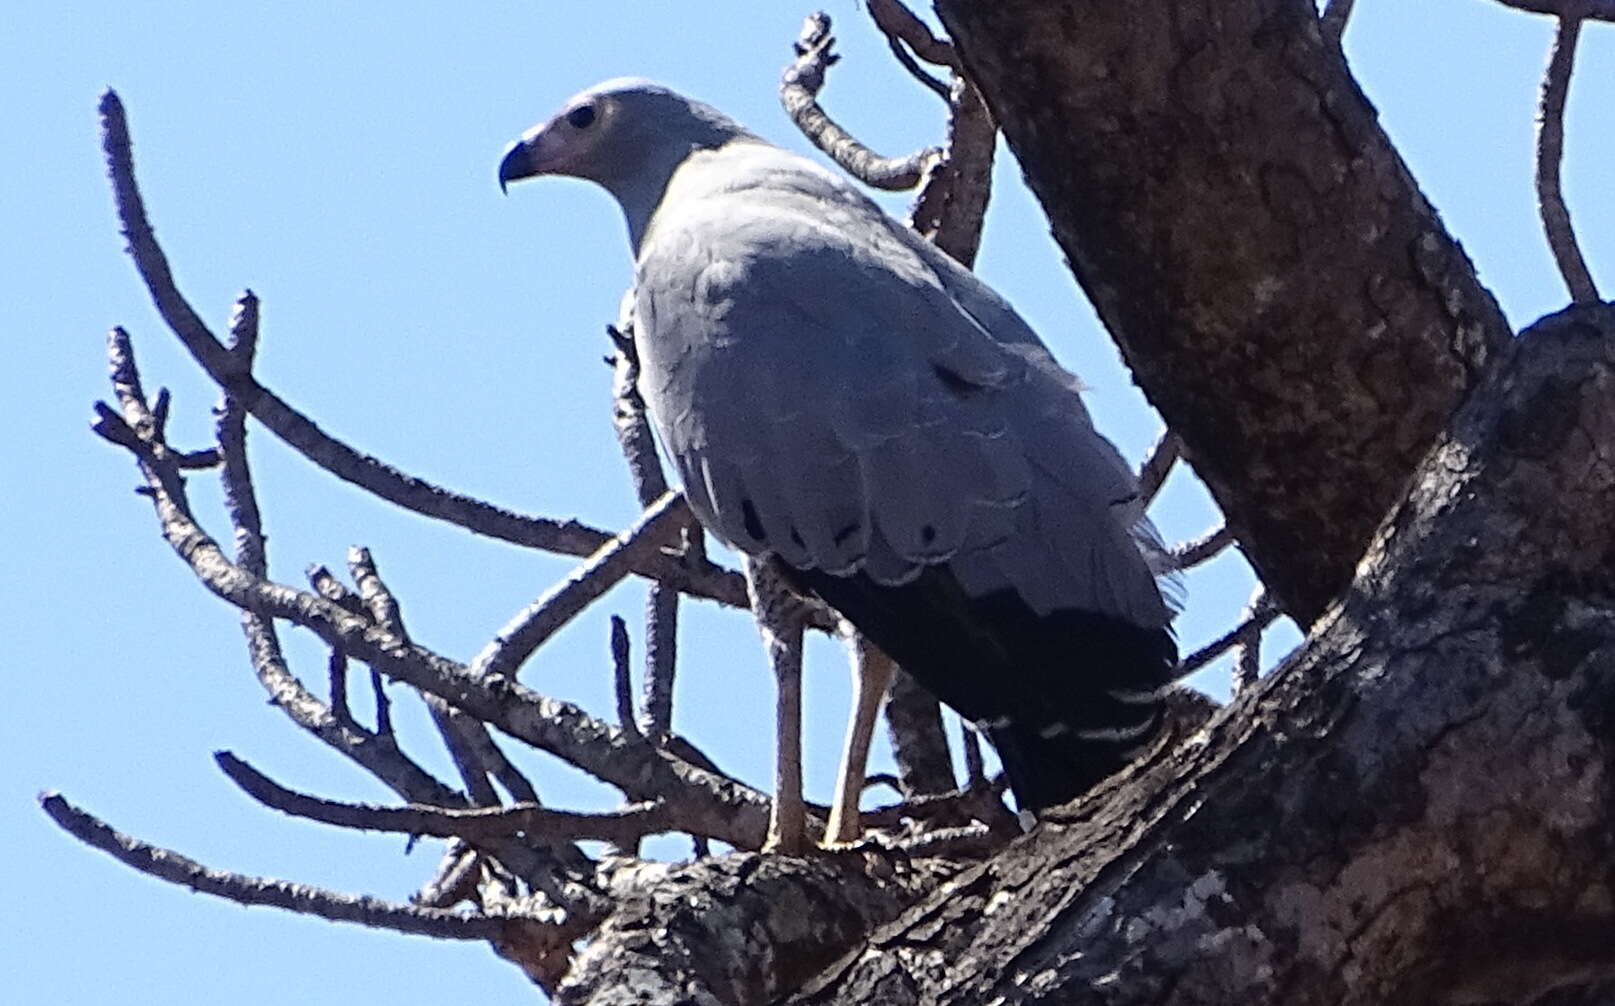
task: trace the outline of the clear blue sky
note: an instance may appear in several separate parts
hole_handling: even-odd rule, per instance
[[[446,5],[392,1],[342,4],[14,3],[0,46],[1,320],[13,377],[5,444],[9,489],[0,498],[8,560],[3,618],[8,688],[0,723],[0,840],[13,907],[0,946],[7,1002],[75,1004],[525,1001],[532,988],[483,946],[441,944],[219,902],[144,878],[59,833],[34,806],[35,792],[54,787],[123,829],[220,867],[403,899],[434,869],[437,849],[292,821],[258,807],[213,769],[210,752],[228,747],[288,784],[345,799],[388,800],[382,788],[269,709],[248,667],[233,612],[206,594],[160,540],[128,457],[89,434],[90,402],[106,396],[103,333],[116,323],[132,330],[148,386],[174,389],[176,442],[203,446],[215,395],[157,320],[121,248],[103,175],[93,109],[102,88],[115,85],[129,108],[140,178],[158,231],[195,306],[221,328],[233,296],[249,285],[265,300],[260,377],[335,433],[411,472],[518,509],[617,527],[635,512],[610,431],[602,325],[613,317],[629,268],[621,221],[603,193],[570,181],[525,185],[501,199],[493,175],[503,145],[581,86],[621,73],[657,77],[718,104],[769,137],[802,147],[776,105],[776,81],[806,7],[737,1],[673,5],[606,0]],[[1530,176],[1533,106],[1551,26],[1483,0],[1361,3],[1347,42],[1362,81],[1415,172],[1517,325],[1565,301],[1535,221]],[[570,565],[395,512],[313,470],[259,430],[252,441],[276,576],[294,583],[312,561],[340,567],[348,544],[371,546],[419,640],[461,660]],[[1159,431],[1087,308],[1006,158],[980,266],[1088,383],[1099,424],[1135,459]],[[749,626],[735,613],[687,606],[677,723],[744,778],[767,780],[770,684]],[[1588,27],[1572,102],[1566,185],[1595,273],[1615,288],[1615,32]],[[832,0],[845,55],[826,93],[831,110],[879,149],[904,152],[937,137],[938,103],[903,79],[851,0]],[[529,686],[609,711],[605,614],[640,612],[638,588],[625,588],[561,635],[523,674]],[[825,643],[809,653],[809,788],[826,798],[846,704],[842,656]],[[1179,633],[1187,650],[1224,628],[1249,595],[1249,576],[1234,556],[1193,577]],[[1170,539],[1199,534],[1213,518],[1189,478],[1178,476],[1156,516]],[[545,797],[560,805],[602,804],[603,788],[532,758]],[[399,693],[406,746],[431,764],[443,765],[416,709]],[[324,677],[321,649],[290,633],[295,669],[316,685]],[[204,518],[223,533],[211,476],[192,479]]]

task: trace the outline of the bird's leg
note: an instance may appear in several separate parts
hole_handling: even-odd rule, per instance
[[[892,679],[896,666],[892,660],[862,633],[851,631],[848,636],[855,690],[855,704],[848,724],[835,793],[824,843],[826,847],[855,842],[860,837],[859,804],[866,777],[869,749],[879,708]]]
[[[802,855],[807,845],[801,757],[801,707],[802,627],[799,621],[767,640],[777,684],[775,798],[765,850],[794,855]]]
[[[806,849],[806,822],[802,788],[801,737],[801,687],[803,619],[799,604],[767,561],[746,557],[745,570],[754,613],[777,683],[775,799],[764,850],[800,856]]]

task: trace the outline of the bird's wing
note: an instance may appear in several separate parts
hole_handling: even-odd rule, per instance
[[[724,184],[681,199],[674,184],[641,246],[636,285],[643,392],[696,511],[716,534],[745,551],[774,553],[795,567],[842,575],[860,570],[882,585],[908,584],[925,567],[947,563],[971,595],[1013,588],[1037,611],[1080,607],[1159,626],[1167,619],[1151,574],[1129,536],[1132,476],[1108,441],[1095,432],[1071,379],[1012,310],[970,275],[964,296],[949,290],[936,265],[872,204],[814,170],[793,171],[783,155],[751,185],[731,165]]]

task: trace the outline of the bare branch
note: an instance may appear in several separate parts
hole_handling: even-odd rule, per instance
[[[347,684],[348,662],[345,654],[334,648],[329,651],[327,662],[327,673],[332,715],[342,722],[351,723],[353,719],[348,697]],[[378,733],[390,734],[390,730],[381,731],[378,724]]]
[[[979,734],[973,723],[961,722],[963,754],[966,768],[966,789],[980,788],[986,782],[984,762]]]
[[[949,85],[921,68],[910,51],[934,65],[944,66],[957,71],[958,62],[950,44],[935,37],[924,23],[898,0],[872,0],[867,6],[871,18],[886,37],[893,56],[914,79],[946,101],[951,101]]]
[[[245,904],[270,906],[335,921],[356,923],[370,927],[454,940],[500,940],[506,935],[507,927],[521,920],[462,913],[390,902],[367,896],[350,895],[275,879],[251,876],[210,868],[179,854],[121,833],[52,792],[40,796],[41,807],[58,825],[87,844],[148,875],[197,891]]]
[[[678,591],[655,582],[646,593],[645,673],[643,685],[643,702],[640,727],[642,732],[654,738],[664,738],[672,730],[672,701],[676,671],[680,596]]]
[[[468,726],[475,721],[461,713],[439,696],[427,694],[423,697],[434,725],[463,783],[472,805],[478,807],[500,806],[501,801],[489,778],[489,774],[466,735]]]
[[[344,584],[324,564],[313,564],[307,570],[306,574],[309,582],[319,596],[338,605],[350,613],[362,617],[368,616],[368,612],[361,598]]]
[[[1504,5],[1519,10],[1562,17],[1570,16],[1577,13],[1583,17],[1597,20],[1615,22],[1615,0],[1497,0]]]
[[[386,684],[381,674],[372,667],[369,674],[376,719],[376,731],[379,735],[390,738],[395,736],[391,715],[391,700],[386,691]]]
[[[1180,665],[1180,674],[1186,676],[1209,664],[1231,648],[1249,640],[1254,632],[1257,636],[1281,613],[1265,592],[1248,607],[1249,615],[1235,627],[1185,658]]]
[[[1581,24],[1590,6],[1587,0],[1572,0],[1563,4],[1549,64],[1545,72],[1539,114],[1536,175],[1539,210],[1547,239],[1558,267],[1574,302],[1584,304],[1597,302],[1601,299],[1575,236],[1569,212],[1563,196],[1561,179],[1564,139],[1564,115]]]
[[[670,535],[692,518],[685,496],[670,491],[645,510],[635,522],[604,545],[566,579],[514,616],[470,664],[472,674],[511,676],[550,636],[632,571],[647,553],[658,550]]]
[[[410,899],[412,904],[432,908],[450,908],[463,901],[474,900],[476,893],[480,852],[455,838],[447,844],[437,874]]]
[[[952,826],[966,824],[973,820],[988,824],[999,824],[1014,819],[1001,800],[1008,780],[1002,776],[992,783],[984,782],[979,787],[918,796],[895,804],[877,808],[859,815],[865,828],[893,828],[905,821],[921,822],[929,826]]]
[[[978,250],[991,190],[991,176],[998,130],[980,94],[967,78],[956,72],[949,93],[949,116],[946,145],[942,156],[931,164],[910,215],[909,225],[967,268],[972,267]]]
[[[1183,544],[1172,549],[1170,556],[1174,569],[1185,570],[1204,563],[1222,552],[1234,541],[1232,533],[1226,525],[1221,525],[1198,539]]]
[[[607,333],[616,348],[613,358],[613,420],[619,443],[630,471],[641,507],[649,506],[669,488],[657,452],[655,440],[637,384],[639,369],[633,338],[632,297],[627,296],[618,326],[607,326]],[[676,673],[679,592],[654,582],[647,595],[645,614],[645,670],[642,732],[654,737],[663,737],[670,731],[673,686]],[[686,531],[685,556],[704,560],[698,524],[692,523]]]
[[[459,711],[439,696],[424,693],[423,698],[436,728],[474,806],[498,806],[501,801],[490,780],[491,766],[483,757],[493,745],[481,723]],[[358,602],[374,622],[387,632],[406,642],[410,639],[396,596],[383,579],[370,551],[359,546],[349,548],[348,563],[351,576],[358,590]],[[373,668],[370,673],[376,703],[379,732],[392,733],[390,706],[381,675]]]
[[[819,12],[807,17],[795,49],[798,58],[784,71],[781,87],[781,100],[788,115],[806,137],[852,176],[873,187],[888,190],[902,190],[912,188],[919,183],[928,164],[941,155],[939,150],[932,148],[901,158],[888,158],[875,154],[830,118],[818,104],[817,96],[823,86],[826,70],[840,58],[831,52],[834,41],[829,15]]]
[[[1352,12],[1355,0],[1329,0],[1320,18],[1322,32],[1325,39],[1337,46],[1341,44],[1345,28]]]
[[[369,550],[360,546],[352,546],[348,553],[349,570],[362,602],[374,621],[388,632],[407,640],[409,636],[403,622],[400,606],[391,590],[382,578]]]
[[[952,791],[956,787],[949,746],[942,725],[938,700],[900,667],[891,683],[884,709],[889,738],[905,796],[913,797]]]
[[[978,860],[986,859],[1003,848],[1009,836],[982,824],[971,824],[949,828],[941,828],[928,830],[913,838],[898,841],[892,846],[911,856]]]
[[[1182,442],[1176,433],[1169,429],[1164,431],[1140,469],[1138,477],[1140,501],[1147,507],[1155,499],[1173,466],[1181,456]]]
[[[464,798],[401,753],[389,733],[370,734],[319,700],[290,672],[272,624],[249,606],[237,605],[243,609],[242,622],[254,671],[274,704],[300,726],[363,767],[404,798],[451,805]],[[155,467],[142,461],[149,487],[164,484],[162,457],[172,460],[173,453],[162,443],[147,443],[136,430],[144,429],[153,437],[160,425],[148,411],[128,333],[118,327],[109,334],[108,351],[114,389],[124,410],[124,418],[101,405],[98,431],[141,457],[151,459]],[[217,426],[227,509],[234,525],[238,550],[247,561],[263,569],[265,558],[259,514],[245,452],[244,418],[236,401],[226,395]],[[244,299],[232,328],[239,353],[250,354],[256,306]],[[170,473],[165,481],[183,495],[183,487],[176,474]],[[188,518],[188,509],[181,507],[178,512]]]
[[[1237,695],[1255,683],[1260,675],[1262,633],[1266,624],[1260,617],[1274,612],[1277,608],[1269,599],[1263,587],[1258,584],[1241,615],[1242,630],[1235,647],[1235,664],[1232,677],[1233,692]]]
[[[213,757],[223,772],[256,800],[277,811],[331,825],[355,829],[461,839],[479,845],[523,835],[548,843],[592,839],[626,844],[648,835],[679,829],[672,806],[659,802],[642,803],[609,812],[590,813],[555,810],[534,804],[468,809],[455,809],[429,806],[387,807],[326,800],[284,788],[230,752],[220,751]]]
[[[669,485],[661,465],[655,441],[637,385],[639,366],[633,339],[633,319],[625,297],[625,315],[616,326],[607,326],[607,334],[616,349],[611,359],[613,367],[613,424],[641,507],[648,507],[669,490]]]
[[[113,411],[102,406],[105,435],[131,450],[139,461],[165,537],[206,588],[237,607],[293,622],[314,632],[329,644],[414,687],[439,696],[468,713],[569,762],[633,796],[664,796],[681,803],[681,813],[697,821],[690,829],[747,849],[760,845],[766,833],[767,797],[732,779],[692,766],[671,752],[631,742],[620,730],[592,717],[574,705],[538,695],[511,680],[471,674],[467,668],[384,631],[365,616],[353,614],[332,601],[259,578],[228,559],[192,517],[183,486],[160,446],[145,441]],[[438,802],[448,805],[464,799],[455,795]]]
[[[634,712],[630,663],[630,642],[626,623],[620,616],[612,615],[610,619],[610,647],[612,656],[615,699],[618,722],[624,732],[632,736],[640,736]]]
[[[609,533],[572,521],[559,521],[515,513],[409,475],[328,435],[310,419],[260,384],[216,338],[177,289],[166,258],[152,231],[134,176],[130,138],[124,109],[116,93],[109,90],[101,100],[103,142],[120,222],[134,262],[163,319],[211,379],[235,396],[244,408],[274,434],[324,470],[404,509],[466,528],[475,533],[525,547],[587,557],[611,539]],[[643,557],[645,565],[632,571],[689,593],[735,607],[746,607],[745,584],[739,573],[708,564],[685,563],[655,551]]]
[[[1254,633],[1248,641],[1242,641],[1235,646],[1235,664],[1232,676],[1232,689],[1235,694],[1239,694],[1259,680],[1261,655],[1260,640],[1260,633]]]
[[[508,758],[482,722],[472,717],[462,715],[460,719],[462,728],[461,735],[474,753],[478,763],[501,785],[516,803],[540,803],[534,786],[524,773]]]
[[[902,42],[920,58],[934,65],[956,70],[962,69],[951,42],[936,37],[925,23],[899,0],[866,0],[869,14],[878,27],[889,40]]]

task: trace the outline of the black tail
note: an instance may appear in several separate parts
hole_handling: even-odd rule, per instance
[[[896,587],[881,586],[861,574],[840,578],[817,571],[787,570],[787,575],[801,588],[812,590],[845,616],[942,701],[986,729],[1000,755],[1019,807],[1038,810],[1070,800],[1118,769],[1155,736],[1164,718],[1163,690],[1176,676],[1177,650],[1167,628],[1144,628],[1109,615],[1069,610],[1038,616],[1011,590],[975,598],[967,597],[945,566],[928,568],[914,582]]]

